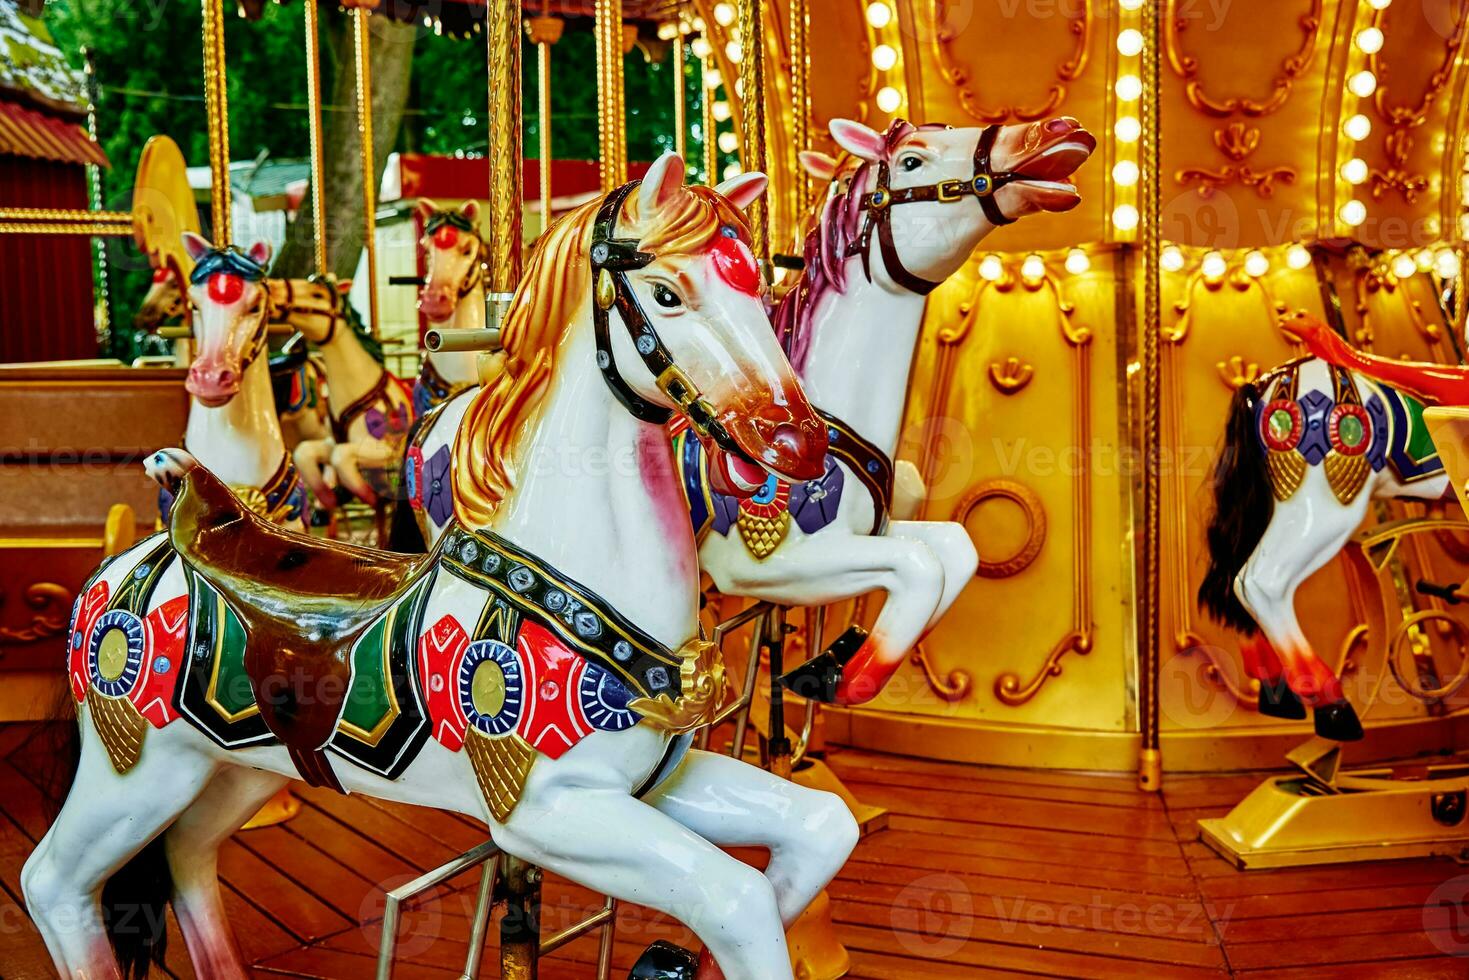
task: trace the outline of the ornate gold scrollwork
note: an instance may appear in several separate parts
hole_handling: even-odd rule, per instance
[[[1456,618],[1439,609],[1425,609],[1405,617],[1395,630],[1389,642],[1388,663],[1394,678],[1402,689],[1414,698],[1426,702],[1435,702],[1451,697],[1469,681],[1469,627]],[[1448,681],[1435,686],[1428,686],[1422,683],[1424,672],[1420,663],[1415,673],[1418,680],[1409,680],[1408,676],[1400,667],[1401,652],[1407,650],[1414,655],[1414,660],[1418,659],[1411,641],[1413,631],[1429,621],[1444,623],[1457,635],[1460,645],[1461,663],[1458,673]]]
[[[946,676],[940,676],[937,668],[931,661],[924,646],[921,642],[914,647],[910,657],[911,662],[921,669],[929,686],[940,699],[950,703],[962,701],[973,687],[973,676],[966,671],[957,668],[949,671]]]
[[[1068,84],[1080,78],[1088,63],[1093,19],[1092,0],[1081,0],[1079,13],[1067,18],[1068,29],[1075,39],[1071,53],[1055,67],[1055,81],[1050,84],[1043,102],[1033,106],[1005,105],[986,107],[980,103],[980,96],[974,89],[970,70],[958,63],[952,48],[957,33],[947,25],[947,0],[932,0],[931,14],[933,27],[932,42],[936,61],[942,76],[956,91],[960,106],[973,118],[987,125],[1011,121],[1032,122],[1054,114],[1066,98]]]
[[[1067,634],[1049,653],[1039,672],[1028,681],[1023,682],[1020,676],[1013,672],[1005,672],[996,677],[993,687],[995,697],[1003,703],[1013,707],[1023,705],[1035,697],[1048,680],[1061,675],[1063,671],[1062,660],[1066,654],[1073,651],[1079,655],[1086,655],[1093,649],[1089,632],[1074,631]]]
[[[1022,511],[1026,526],[1025,538],[1015,552],[1003,559],[987,559],[981,554],[976,575],[981,578],[1004,578],[1014,576],[1031,564],[1039,554],[1044,544],[1047,528],[1047,520],[1042,500],[1033,490],[1018,481],[1003,479],[987,480],[974,487],[960,501],[954,511],[952,520],[964,525],[976,508],[987,500],[1000,499],[1012,502]]]
[[[990,363],[988,370],[989,378],[996,389],[1005,395],[1014,395],[1027,386],[1034,376],[1034,366],[1016,357],[1012,356],[1007,358],[1003,364],[997,361]]]
[[[21,644],[31,643],[64,633],[67,628],[71,602],[73,597],[70,591],[62,585],[48,582],[35,582],[25,589],[25,601],[35,611],[27,625],[16,627],[0,626],[0,641]],[[0,605],[3,605],[4,593],[0,590]]]
[[[1243,686],[1235,681],[1240,674],[1232,663],[1217,655],[1219,649],[1209,644],[1201,637],[1185,627],[1176,634],[1174,639],[1175,649],[1183,655],[1197,655],[1205,661],[1199,672],[1203,678],[1230,696],[1238,704],[1257,711],[1259,682],[1251,678],[1243,678]]]
[[[1222,382],[1232,391],[1236,390],[1247,383],[1254,383],[1260,375],[1260,368],[1257,362],[1252,361],[1246,362],[1241,355],[1232,355],[1227,362],[1223,361],[1216,362],[1216,370]]]
[[[1270,115],[1284,106],[1290,97],[1295,83],[1313,60],[1321,27],[1322,0],[1310,0],[1310,8],[1298,21],[1303,36],[1298,48],[1282,60],[1280,73],[1272,80],[1270,94],[1262,101],[1243,96],[1211,96],[1198,78],[1199,60],[1184,49],[1181,35],[1188,27],[1187,18],[1178,12],[1178,0],[1168,0],[1163,22],[1164,47],[1171,70],[1183,81],[1186,99],[1196,111],[1207,117],[1221,119],[1239,115],[1254,119]],[[1260,198],[1272,197],[1276,184],[1292,183],[1297,177],[1296,168],[1286,165],[1255,168],[1242,162],[1260,147],[1260,130],[1240,120],[1236,120],[1215,130],[1213,137],[1216,148],[1230,163],[1218,168],[1185,167],[1175,171],[1175,180],[1182,186],[1198,185],[1199,193],[1207,198],[1221,187],[1237,182],[1253,189]]]

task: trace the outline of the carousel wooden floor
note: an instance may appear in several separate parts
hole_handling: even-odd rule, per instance
[[[1257,781],[1256,776],[1169,779],[1162,798],[1139,793],[1129,778],[993,769],[841,750],[829,759],[834,769],[862,799],[891,809],[890,829],[865,839],[831,890],[837,932],[852,954],[852,977],[910,980],[1031,975],[1078,977],[1466,977],[1469,963],[1444,951],[1469,951],[1469,940],[1430,898],[1436,887],[1467,872],[1453,862],[1418,860],[1318,870],[1238,873],[1197,841],[1195,819],[1223,813]],[[303,811],[287,825],[238,834],[221,855],[226,900],[234,927],[258,975],[361,979],[372,975],[383,884],[391,887],[484,840],[482,831],[457,816],[302,789]],[[52,976],[40,939],[19,903],[19,869],[45,826],[33,728],[0,725],[0,975],[9,980]],[[468,875],[405,916],[398,977],[452,978],[461,963],[474,882]],[[616,976],[622,977],[637,952],[656,937],[690,942],[684,929],[645,910],[628,908],[619,917]],[[558,929],[598,906],[592,894],[552,878],[546,886],[545,933]],[[590,977],[596,940],[582,939],[548,959],[541,974],[549,980]],[[168,966],[179,977],[193,976],[175,926]]]

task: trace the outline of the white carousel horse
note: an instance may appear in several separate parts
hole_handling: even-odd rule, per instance
[[[1246,672],[1260,682],[1259,710],[1269,716],[1302,720],[1310,706],[1317,735],[1343,742],[1363,738],[1362,727],[1337,675],[1319,658],[1302,630],[1293,605],[1297,589],[1313,573],[1336,556],[1363,521],[1374,499],[1442,500],[1454,493],[1422,418],[1423,399],[1438,395],[1452,404],[1469,401],[1462,368],[1405,363],[1358,353],[1321,321],[1299,314],[1290,328],[1315,355],[1290,361],[1235,390],[1214,475],[1214,509],[1207,531],[1209,566],[1199,591],[1199,604],[1215,619],[1248,637],[1242,651]]]
[[[683,920],[707,946],[697,976],[749,980],[792,978],[783,931],[837,872],[858,838],[845,804],[733,759],[688,749],[691,731],[714,713],[725,688],[715,648],[698,637],[698,566],[661,416],[684,413],[727,449],[760,460],[785,479],[806,479],[822,471],[822,428],[770,331],[739,205],[763,189],[764,176],[743,177],[731,201],[704,187],[683,187],[683,161],[670,153],[643,180],[574,211],[536,245],[504,326],[507,372],[471,398],[455,448],[452,501],[459,520],[430,555],[399,556],[283,532],[249,514],[215,477],[178,449],[155,454],[149,472],[178,492],[172,526],[101,567],[75,607],[70,675],[79,706],[81,764],[63,809],[21,873],[27,905],[63,977],[118,977],[109,937],[134,965],[162,953],[139,928],[107,934],[98,899],[107,881],[156,883],[153,893],[107,893],[136,912],[126,923],[163,924],[157,884],[166,881],[198,974],[215,978],[247,975],[221,903],[215,863],[218,844],[292,775],[383,798],[456,810],[485,820],[502,850],[601,892]],[[720,850],[731,845],[769,846],[772,859],[763,874]],[[694,977],[688,957],[669,977]]]
[[[368,504],[396,495],[396,475],[401,466],[405,442],[413,420],[412,395],[407,386],[385,368],[379,343],[368,330],[344,295],[347,284],[314,279],[304,281],[270,280],[274,302],[292,311],[290,322],[320,353],[325,373],[330,433],[323,438],[304,440],[295,449],[295,461],[320,507],[334,510],[339,499],[327,476]]]
[[[475,226],[479,206],[472,199],[453,209],[443,209],[426,199],[418,201],[417,213],[425,228],[419,244],[425,257],[426,274],[417,305],[428,321],[448,329],[483,329],[486,324],[486,296],[485,292],[486,246]],[[421,416],[459,393],[480,384],[477,351],[427,351],[413,393],[415,415]]]
[[[805,272],[777,307],[775,319],[792,363],[828,424],[831,448],[823,478],[792,486],[752,473],[765,484],[755,496],[738,499],[719,493],[721,468],[739,484],[738,468],[719,452],[706,464],[702,444],[683,435],[678,451],[693,518],[702,535],[700,562],[721,592],[791,605],[822,606],[881,589],[888,595],[870,636],[854,626],[825,653],[787,675],[787,687],[823,701],[858,703],[874,698],[922,635],[947,611],[976,570],[978,557],[966,529],[954,522],[891,520],[897,484],[911,501],[924,493],[916,468],[892,465],[927,293],[957,271],[988,232],[1034,212],[1070,210],[1080,199],[1069,177],[1095,149],[1095,140],[1075,120],[1065,117],[1019,125],[953,129],[896,122],[884,134],[848,120],[833,120],[830,133],[847,155],[840,161],[813,155],[802,162],[811,170],[836,177],[818,223],[805,240]]]
[[[257,242],[246,254],[232,248],[216,248],[195,233],[183,234],[184,247],[195,262],[186,309],[192,306],[195,353],[184,384],[192,397],[183,440],[191,453],[246,500],[251,508],[271,520],[302,531],[305,492],[286,448],[274,401],[266,345],[271,306],[262,280],[271,247]],[[171,499],[166,490],[160,490],[160,514],[166,523]]]

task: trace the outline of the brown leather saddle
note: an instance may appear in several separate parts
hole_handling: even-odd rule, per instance
[[[244,664],[263,722],[288,750],[306,782],[341,789],[323,750],[336,729],[352,677],[350,653],[355,640],[409,590],[432,565],[437,554],[404,555],[315,538],[281,528],[252,512],[222,481],[200,465],[185,476],[173,506],[170,528],[171,545],[192,570],[215,588],[238,616],[247,638]]]

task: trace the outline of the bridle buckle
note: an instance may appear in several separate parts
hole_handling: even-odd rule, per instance
[[[937,200],[942,203],[951,203],[961,200],[969,190],[968,182],[956,179],[943,181],[936,185]]]

